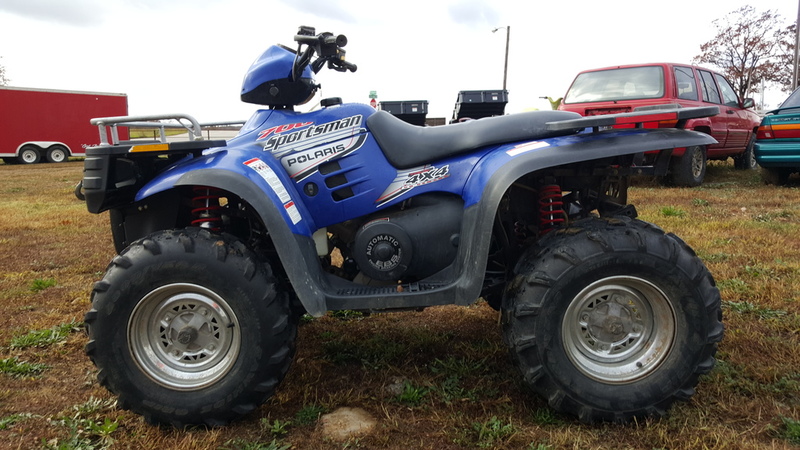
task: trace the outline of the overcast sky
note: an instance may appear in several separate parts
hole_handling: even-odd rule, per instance
[[[428,100],[430,117],[451,117],[459,90],[489,90],[502,88],[506,27],[492,33],[493,28],[510,26],[507,113],[550,106],[540,96],[562,97],[578,70],[622,64],[663,61],[687,63],[700,52],[700,45],[715,37],[714,21],[749,3],[760,11],[775,10],[789,23],[797,18],[798,0],[674,0],[667,3],[642,0],[546,0],[409,0],[399,1],[337,0],[0,0],[0,61],[12,86],[127,93],[130,114],[189,113],[203,122],[246,119],[258,106],[241,103],[239,96],[242,79],[251,62],[271,44],[281,43],[295,47],[292,38],[300,24],[348,36],[347,59],[358,66],[357,73],[341,73],[323,69],[316,78],[324,89],[303,111],[321,98],[339,96],[347,102],[369,102],[369,91],[377,91],[379,101]],[[774,91],[765,99],[774,105],[786,95]]]

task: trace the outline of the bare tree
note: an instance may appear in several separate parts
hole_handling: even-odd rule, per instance
[[[785,26],[780,15],[770,10],[760,13],[748,5],[732,12],[722,19],[718,19],[713,22],[718,34],[711,40],[701,46],[701,54],[694,58],[694,62],[700,64],[711,64],[720,69],[733,85],[740,98],[745,98],[749,92],[758,92],[762,82],[780,85],[783,90],[791,89],[794,43],[794,25]]]

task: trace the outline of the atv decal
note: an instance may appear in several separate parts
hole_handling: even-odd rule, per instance
[[[376,201],[379,207],[401,196],[416,187],[432,183],[446,178],[450,176],[449,164],[438,168],[431,165],[427,165],[422,167],[399,172],[394,180]]]
[[[509,156],[516,156],[523,153],[541,148],[548,147],[549,145],[548,143],[540,141],[530,142],[518,145],[511,149],[506,152]]]
[[[312,122],[306,122],[304,123],[286,124],[274,127],[260,131],[257,140],[261,140],[267,138],[270,134],[275,133],[281,133],[292,130],[292,129],[305,127],[314,123]]]
[[[303,151],[345,138],[357,135],[366,131],[361,125],[363,121],[363,115],[355,115],[335,121],[305,128],[301,130],[284,133],[286,131],[306,126],[307,123],[292,124],[263,130],[258,134],[265,151],[270,151],[276,158],[280,158],[290,153]]]
[[[315,173],[320,165],[337,157],[343,157],[357,150],[362,146],[366,139],[366,134],[359,134],[346,139],[340,140],[329,145],[311,149],[304,151],[290,154],[282,158],[281,162],[283,166],[292,179],[298,182]]]
[[[263,161],[257,158],[254,158],[244,162],[244,164],[252,169],[260,175],[269,185],[278,197],[291,221],[295,225],[300,222],[302,218],[295,204],[292,200],[290,195],[274,171]]]

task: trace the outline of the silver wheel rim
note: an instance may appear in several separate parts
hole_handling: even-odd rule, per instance
[[[50,157],[53,162],[63,162],[66,158],[66,152],[60,149],[55,149],[50,151]]]
[[[36,161],[37,157],[36,152],[32,150],[24,150],[22,153],[22,158],[24,162],[29,163]]]
[[[599,280],[586,287],[576,296],[568,307],[562,323],[562,334],[564,349],[570,360],[583,375],[600,382],[612,384],[627,383],[646,377],[659,367],[668,356],[674,345],[676,330],[675,315],[669,298],[655,285],[644,279],[627,276],[614,276]]]
[[[691,164],[692,168],[692,174],[694,178],[698,178],[701,176],[703,168],[703,160],[702,153],[699,149],[693,152]]]
[[[137,365],[151,379],[162,386],[179,390],[197,390],[213,384],[226,375],[237,360],[241,344],[241,335],[238,322],[230,307],[224,299],[205,287],[194,284],[177,283],[159,287],[143,297],[132,313],[128,323],[128,335],[129,349]]]

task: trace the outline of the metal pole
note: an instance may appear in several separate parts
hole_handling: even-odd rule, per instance
[[[796,22],[796,38],[794,50],[794,57],[793,70],[792,85],[791,87],[793,92],[798,86],[798,54],[799,56],[798,47],[800,44],[800,1],[798,1],[798,14]]]
[[[504,73],[503,80],[503,90],[505,91],[507,86],[507,82],[508,60],[509,51],[510,35],[510,26],[506,26],[507,34],[505,53]],[[798,17],[800,18],[800,12]]]

